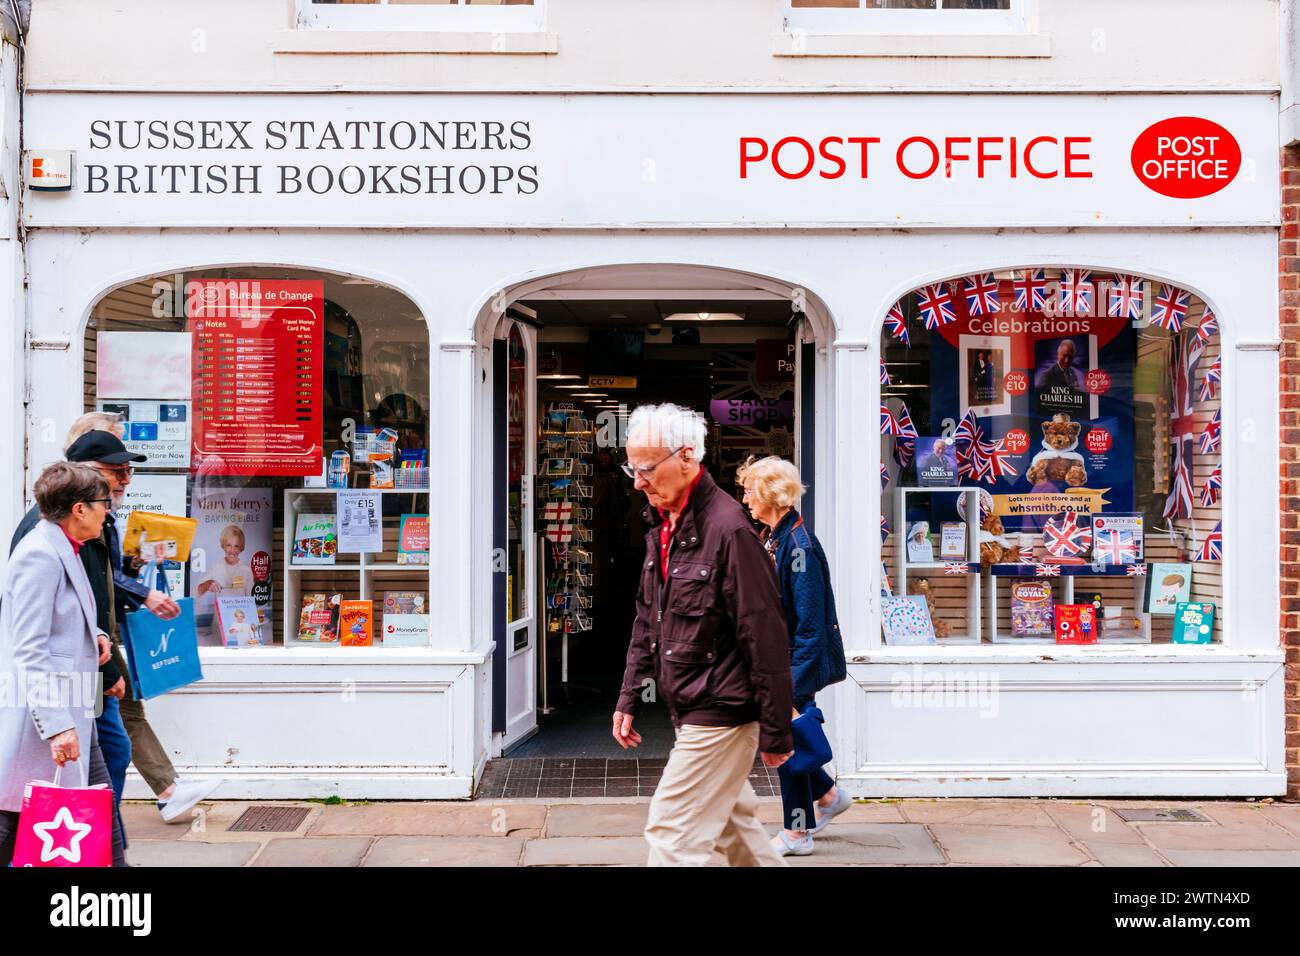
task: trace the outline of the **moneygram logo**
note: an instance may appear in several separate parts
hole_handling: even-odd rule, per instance
[[[1238,175],[1242,160],[1240,145],[1228,130],[1213,121],[1195,117],[1174,117],[1157,122],[1142,132],[1134,142],[1131,154],[1132,168],[1139,179],[1153,191],[1172,198],[1191,199],[1207,197],[1226,187]]]

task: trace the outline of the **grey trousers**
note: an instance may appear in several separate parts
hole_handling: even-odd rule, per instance
[[[0,811],[0,866],[7,866],[11,864],[15,849],[19,818],[19,813],[11,811]],[[89,785],[103,784],[111,787],[109,773],[98,744],[97,734],[92,733],[92,738],[87,752],[89,757]],[[127,866],[124,848],[124,834],[120,828],[121,819],[115,812],[112,816],[114,821],[112,837],[112,866],[123,867]]]

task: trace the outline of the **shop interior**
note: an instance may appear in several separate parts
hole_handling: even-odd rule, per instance
[[[798,317],[788,301],[539,300],[520,303],[535,322],[537,339],[535,503],[534,524],[538,603],[537,666],[538,732],[506,751],[506,757],[627,757],[609,735],[610,719],[621,685],[645,546],[644,497],[621,470],[627,415],[639,405],[669,401],[705,412],[710,427],[704,464],[721,488],[737,492],[735,471],[749,455],[795,456],[795,333]],[[637,724],[645,739],[635,757],[666,756],[673,737],[664,704],[647,702]]]

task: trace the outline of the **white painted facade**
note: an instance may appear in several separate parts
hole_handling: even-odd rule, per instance
[[[199,160],[170,148],[150,152],[92,146],[95,120],[235,119],[261,134],[275,120],[463,119],[528,122],[531,143],[508,163],[537,165],[538,190],[528,194],[433,197],[90,193],[23,195],[28,267],[27,337],[48,347],[28,350],[27,461],[2,477],[16,490],[58,452],[40,430],[82,412],[82,375],[81,343],[92,305],[110,290],[148,276],[210,265],[283,265],[364,277],[402,291],[428,320],[435,419],[431,442],[435,541],[456,543],[454,557],[434,561],[428,581],[435,622],[429,649],[204,649],[205,682],[149,704],[151,718],[183,772],[227,777],[219,796],[466,797],[498,742],[491,732],[492,665],[492,338],[502,304],[543,289],[638,290],[663,286],[804,293],[816,339],[818,531],[831,560],[851,674],[828,701],[841,781],[855,794],[1277,794],[1284,791],[1283,657],[1278,634],[1277,267],[1280,31],[1277,3],[1017,3],[1021,17],[1003,34],[935,36],[786,28],[780,2],[657,3],[632,16],[629,4],[546,0],[540,30],[355,29],[297,26],[293,0],[221,4],[144,2],[113,11],[71,0],[37,3],[28,44],[24,146],[76,149],[80,178],[91,164],[200,163],[298,164],[312,151],[216,148]],[[881,320],[898,296],[926,282],[991,268],[1060,263],[1137,272],[1196,291],[1219,315],[1223,348],[1225,589],[1222,646],[883,648],[879,634],[879,496],[859,492],[880,462],[875,420]],[[918,181],[897,174],[893,152],[908,135],[973,136],[1088,136],[1088,179],[976,178],[962,167]],[[1133,138],[1158,119],[1201,115],[1227,126],[1243,149],[1243,172],[1224,191],[1197,201],[1161,198],[1137,181],[1128,164]],[[787,180],[759,169],[739,180],[740,136],[880,136],[868,178]],[[997,715],[969,707],[909,706],[896,692],[919,672],[923,679],[957,673],[997,682]],[[333,732],[344,682],[355,691],[347,722],[377,729],[352,745]],[[314,163],[460,162],[344,149]],[[12,382],[11,408],[22,404],[23,383]],[[17,520],[18,495],[8,495],[5,516]],[[920,42],[932,56],[899,57]]]

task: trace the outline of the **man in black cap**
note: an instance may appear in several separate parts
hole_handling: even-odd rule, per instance
[[[114,513],[121,505],[134,471],[132,463],[147,461],[146,456],[128,450],[116,434],[97,427],[85,432],[80,418],[71,429],[72,436],[84,431],[66,447],[67,460],[94,464],[109,484],[114,506],[106,518],[100,540],[89,542],[79,552],[96,598],[100,628],[112,637],[113,651],[109,662],[102,669],[107,698],[99,737],[116,796],[120,802],[127,764],[132,762],[158,798],[159,809],[167,823],[174,821],[217,788],[221,780],[197,781],[179,780],[168,755],[147,720],[142,702],[132,697],[120,645],[125,615],[143,607],[165,620],[176,617],[181,609],[171,597],[142,583],[125,567]],[[10,551],[39,520],[38,510],[33,506],[16,529]],[[130,743],[118,738],[123,724]],[[83,419],[95,417],[99,413],[88,413]]]

